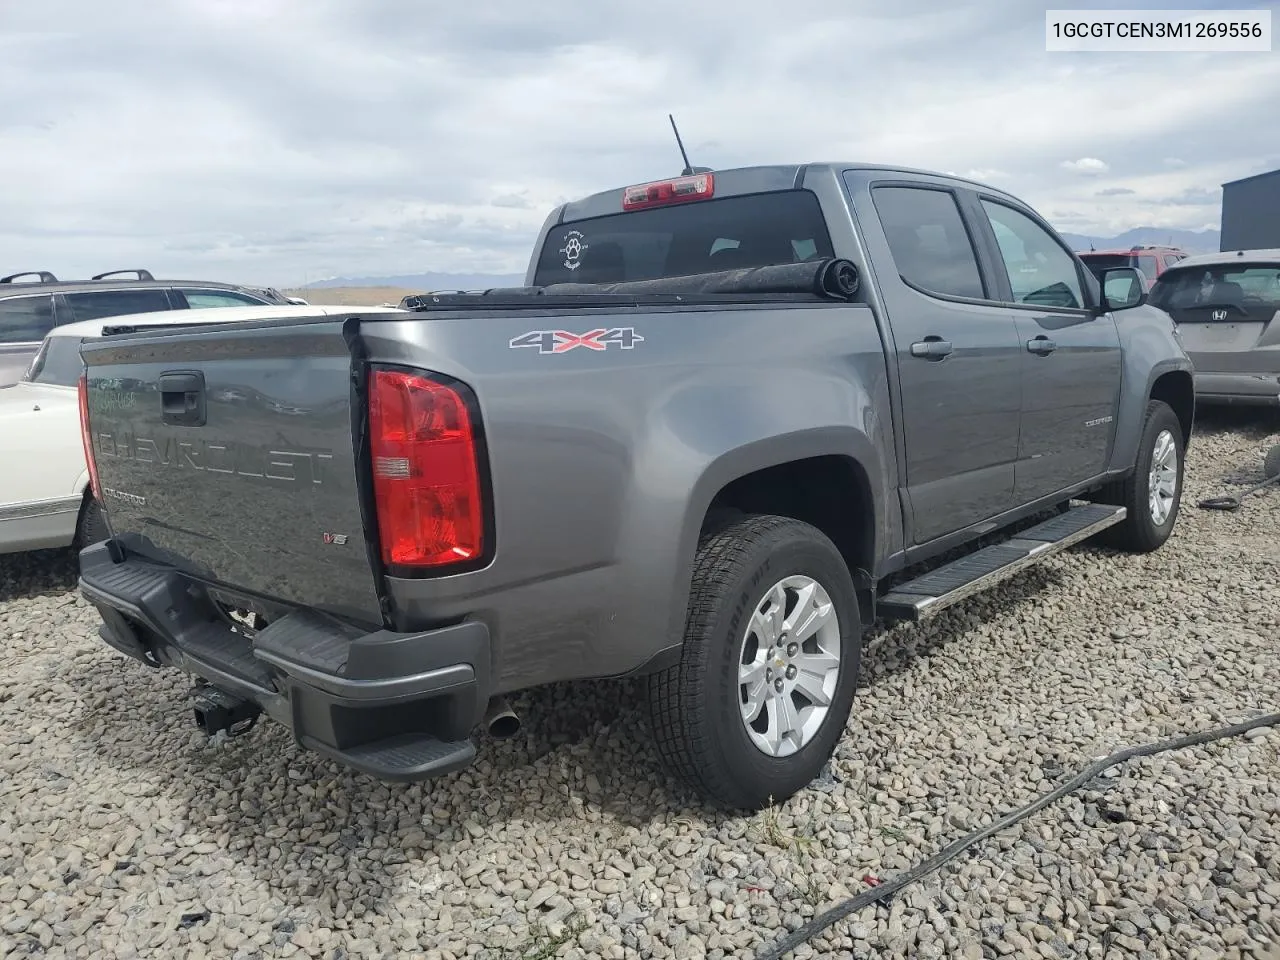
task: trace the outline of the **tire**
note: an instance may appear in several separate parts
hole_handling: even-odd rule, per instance
[[[1127,515],[1124,521],[1103,531],[1098,538],[1101,542],[1128,552],[1147,553],[1160,548],[1171,535],[1178,517],[1185,470],[1182,426],[1172,408],[1160,401],[1149,401],[1134,471],[1130,476],[1106,489],[1097,499],[1101,502],[1127,507]],[[1151,503],[1152,465],[1159,444],[1163,445],[1167,439],[1172,442],[1172,459],[1177,474],[1173,481],[1173,494],[1162,522],[1156,519]]]
[[[740,515],[702,537],[695,560],[681,662],[648,678],[648,695],[652,724],[660,757],[671,770],[716,806],[753,811],[791,796],[818,776],[845,730],[855,690],[861,653],[861,628],[853,581],[838,548],[815,527],[789,518],[764,515]],[[769,619],[757,615],[780,587],[785,598],[784,613],[794,614],[802,595],[830,614],[817,633],[779,648],[768,646]],[[755,719],[755,739],[745,720],[739,669],[748,653],[766,680],[776,668],[779,675],[756,691],[763,706]],[[784,697],[806,728],[799,737],[777,738],[779,710],[786,716]],[[798,681],[829,701],[824,715],[817,701],[790,687]],[[756,743],[771,740],[778,746],[773,756]],[[787,686],[780,694],[774,685],[779,680]],[[830,666],[832,648],[836,650],[836,666]]]
[[[1269,479],[1280,476],[1280,444],[1276,444],[1269,449],[1264,459],[1264,479]]]
[[[78,550],[110,538],[110,533],[104,515],[98,502],[90,495],[86,494],[80,513],[72,548]]]

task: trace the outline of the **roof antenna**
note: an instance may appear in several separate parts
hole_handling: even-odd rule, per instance
[[[691,165],[681,137],[673,115],[669,113],[669,120],[684,162],[683,176],[688,176],[692,175],[694,171]]]

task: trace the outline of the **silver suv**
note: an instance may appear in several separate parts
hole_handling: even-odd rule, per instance
[[[0,387],[19,381],[45,335],[54,327],[71,322],[138,313],[194,308],[272,304],[284,304],[291,302],[275,289],[243,286],[216,282],[156,280],[148,270],[141,269],[106,272],[87,280],[61,281],[49,271],[37,271],[0,277]]]
[[[1280,250],[1251,250],[1193,256],[1164,271],[1150,292],[1150,303],[1168,312],[1177,324],[1181,340],[1194,365],[1196,398],[1199,403],[1229,403],[1280,407]]]

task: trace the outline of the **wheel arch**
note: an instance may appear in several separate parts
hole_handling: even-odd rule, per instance
[[[1148,399],[1164,402],[1172,408],[1182,428],[1184,448],[1189,447],[1193,432],[1195,409],[1194,378],[1190,371],[1179,369],[1174,369],[1155,374],[1148,391]]]
[[[869,437],[853,428],[826,427],[800,431],[751,443],[725,453],[707,465],[696,484],[688,506],[681,548],[680,579],[686,596],[699,541],[719,515],[741,513],[775,514],[810,523],[831,539],[843,557],[856,586],[864,620],[869,620],[872,603],[870,593],[882,543],[881,528],[884,512],[883,494],[871,478],[879,476],[879,459]]]

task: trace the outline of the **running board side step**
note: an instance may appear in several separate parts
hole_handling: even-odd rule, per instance
[[[1003,581],[1027,567],[1080,542],[1126,519],[1126,508],[1108,505],[1088,504],[1075,507],[1024,531],[1007,541],[991,545],[939,567],[894,588],[877,602],[877,613],[887,620],[919,621],[929,618],[953,604]]]

